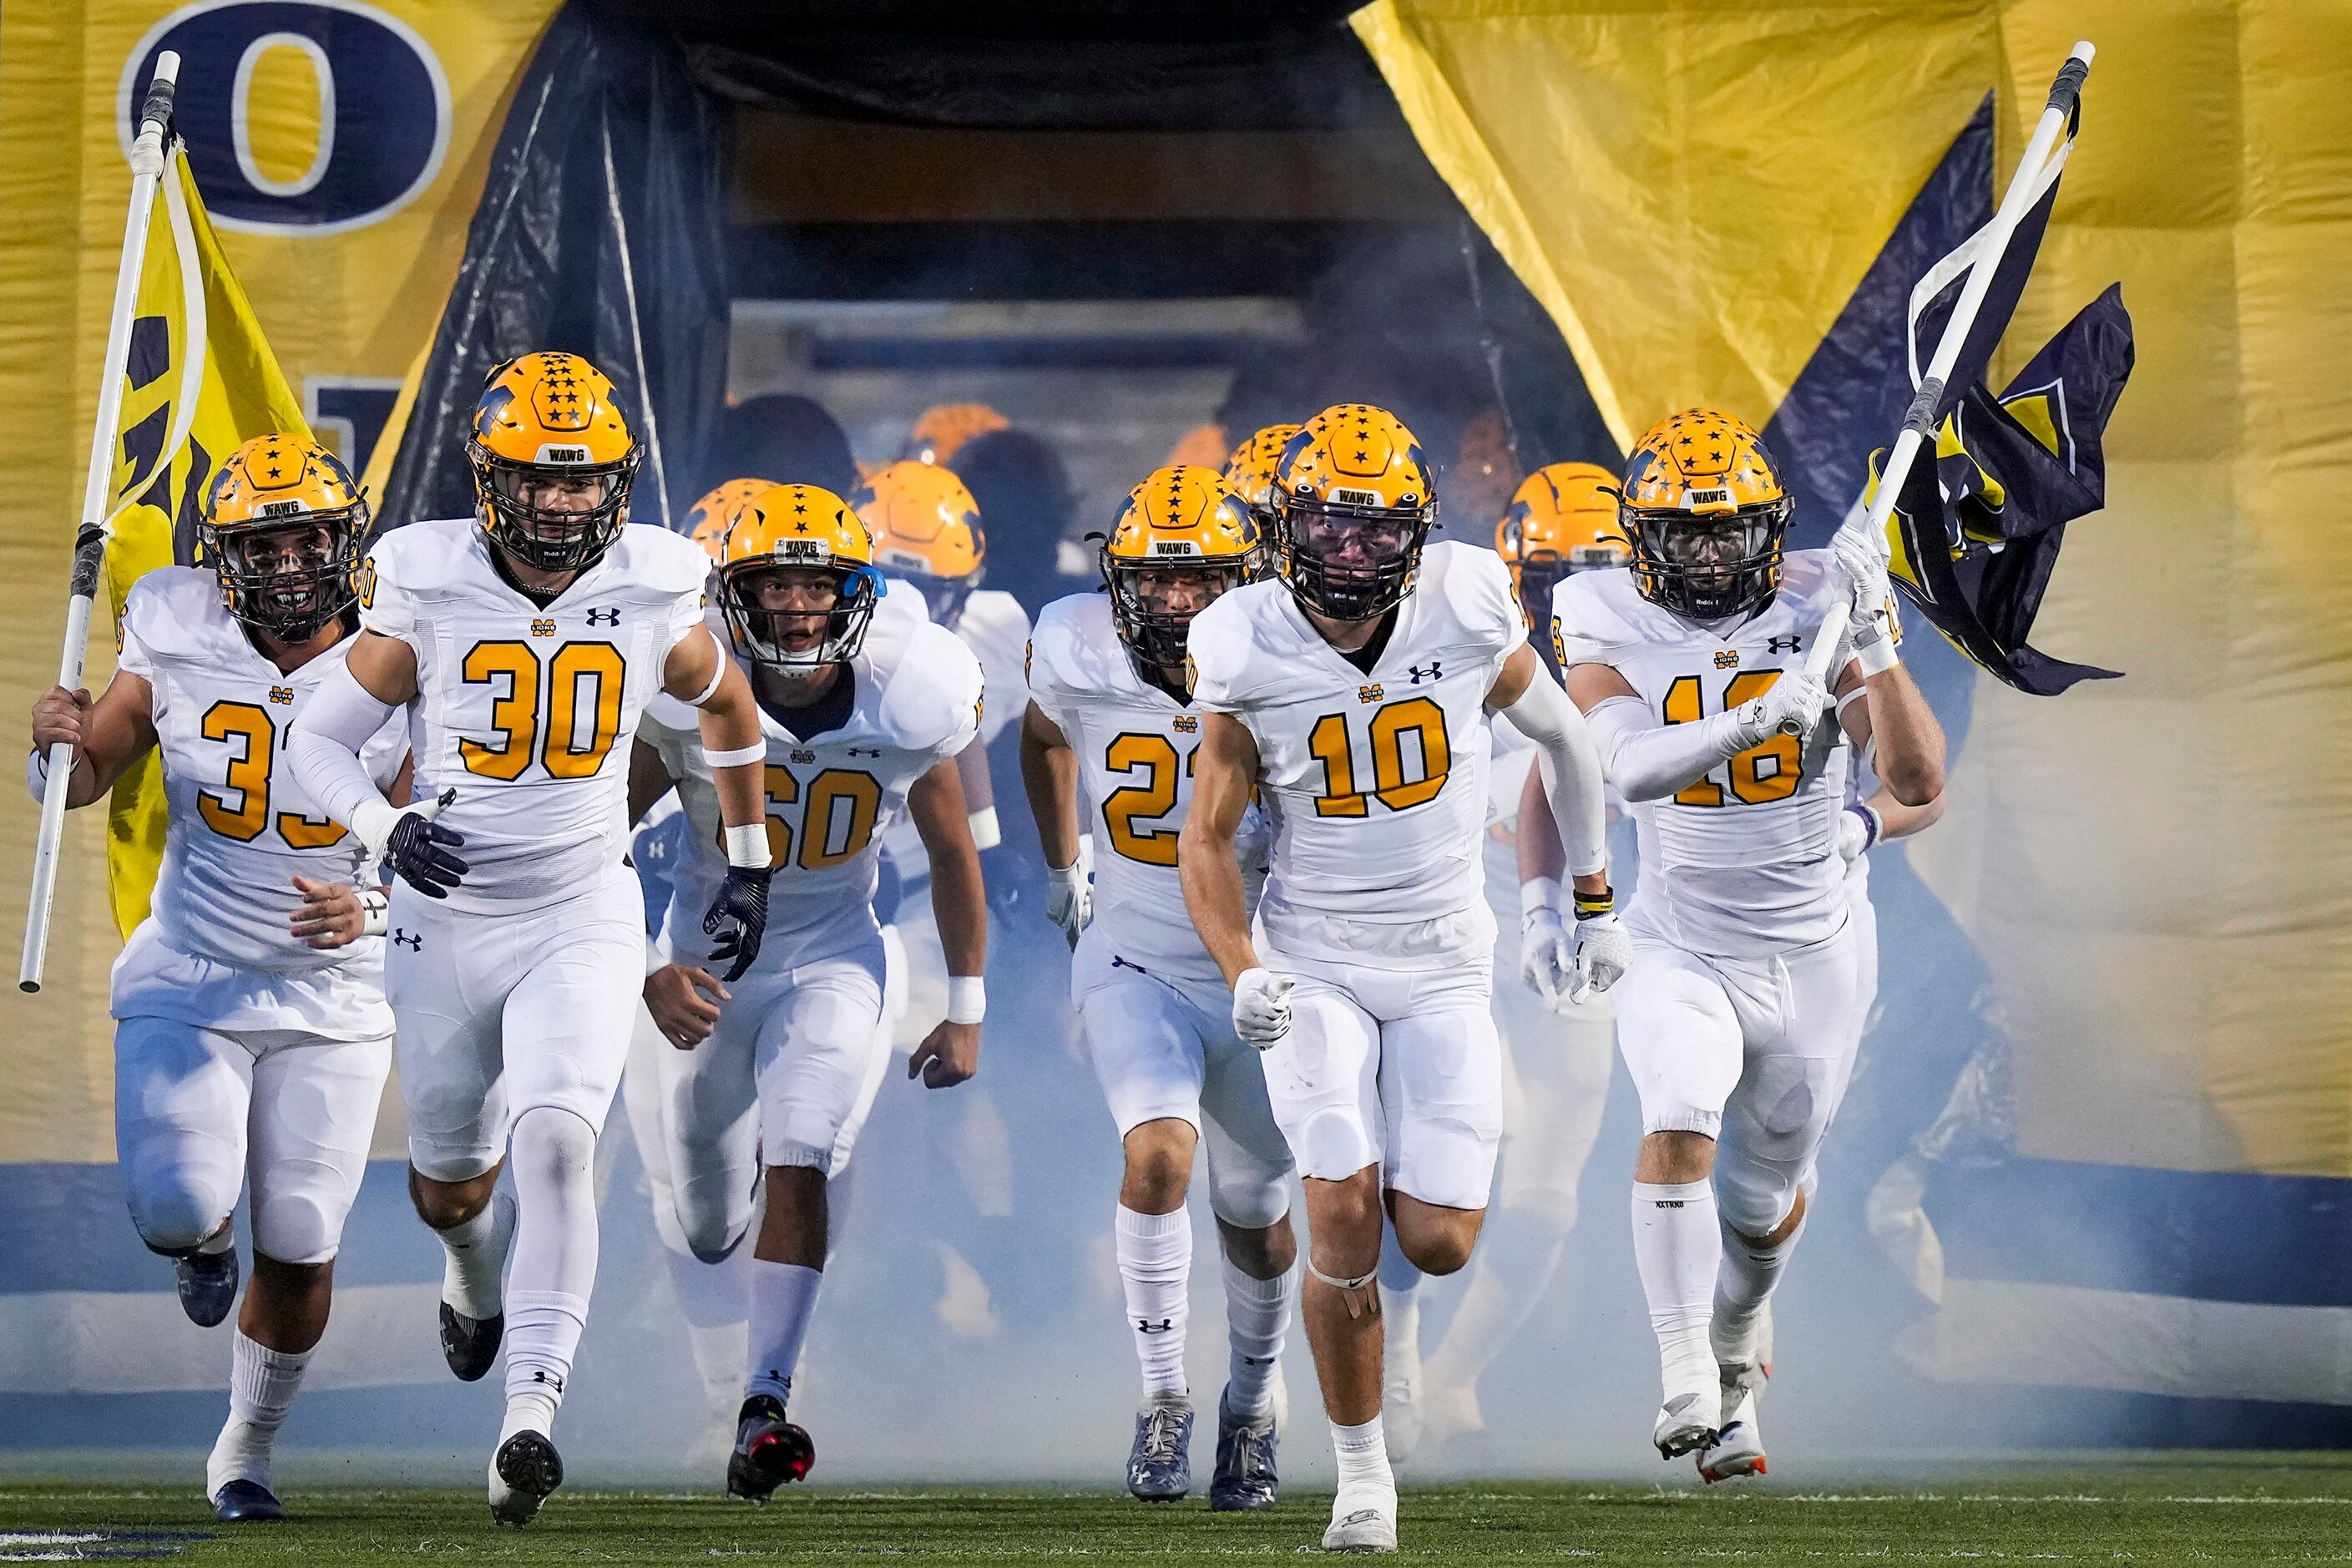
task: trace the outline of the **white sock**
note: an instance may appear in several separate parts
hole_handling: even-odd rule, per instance
[[[217,1229],[196,1246],[195,1252],[205,1255],[215,1255],[230,1250],[235,1243],[234,1226],[231,1221],[225,1219]]]
[[[1230,1352],[1226,1400],[1235,1414],[1249,1418],[1264,1415],[1271,1405],[1275,1377],[1285,1343],[1297,1278],[1295,1268],[1271,1279],[1258,1279],[1237,1268],[1228,1257],[1223,1262]]]
[[[510,1142],[509,1169],[514,1176],[518,1211],[506,1307],[507,1413],[500,1441],[527,1427],[549,1436],[571,1372],[594,1281],[598,1251],[593,1173],[595,1138],[585,1121],[571,1111],[539,1106],[519,1117]]]
[[[1758,1316],[1776,1288],[1781,1271],[1804,1230],[1803,1221],[1776,1247],[1759,1247],[1727,1226],[1722,1227],[1720,1272],[1714,1294],[1712,1332],[1714,1341],[1727,1346],[1747,1344],[1753,1333]]]
[[[441,1299],[458,1313],[478,1321],[497,1316],[500,1310],[503,1269],[514,1227],[514,1200],[499,1190],[474,1217],[436,1234],[445,1248],[445,1275]]]
[[[1340,1499],[1368,1491],[1385,1493],[1387,1505],[1392,1510],[1395,1504],[1395,1485],[1381,1417],[1378,1414],[1359,1426],[1330,1423],[1338,1469],[1338,1492]],[[1335,1518],[1339,1511],[1335,1503]]]
[[[1121,1204],[1116,1212],[1115,1242],[1130,1330],[1134,1335],[1146,1395],[1186,1393],[1185,1358],[1189,1283],[1192,1253],[1192,1232],[1189,1214],[1183,1207],[1166,1215],[1143,1215]]]
[[[754,1258],[750,1268],[749,1373],[743,1388],[746,1398],[766,1394],[788,1405],[793,1375],[803,1348],[823,1278],[820,1268]]]
[[[273,1442],[292,1405],[312,1352],[289,1352],[272,1350],[249,1338],[240,1328],[234,1334],[228,1415],[207,1461],[206,1495],[213,1496],[230,1480],[247,1479],[269,1487]]]
[[[1721,1247],[1715,1194],[1709,1180],[1676,1184],[1633,1183],[1632,1206],[1636,1264],[1661,1351],[1663,1388],[1667,1398],[1696,1390],[1712,1391],[1717,1386],[1717,1370],[1707,1334]]]

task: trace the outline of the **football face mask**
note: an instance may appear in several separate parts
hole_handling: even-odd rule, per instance
[[[734,565],[726,572],[721,598],[722,610],[737,646],[756,662],[781,674],[803,675],[856,656],[878,596],[878,581],[870,568],[840,565],[814,566],[773,565],[755,562]]]

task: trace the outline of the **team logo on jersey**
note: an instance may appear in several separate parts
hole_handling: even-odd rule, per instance
[[[541,637],[554,636],[557,629],[556,623],[550,619],[534,619],[530,626],[531,636]]]
[[[392,940],[394,944],[405,946],[413,952],[421,951],[422,942],[421,933],[410,933],[401,928],[395,928],[392,933]]]
[[[618,626],[621,616],[620,608],[616,607],[593,608],[586,610],[586,622],[592,627],[599,626]]]
[[[1737,668],[1739,662],[1738,651],[1726,649],[1717,651],[1713,655],[1715,667],[1719,669],[1731,669]]]
[[[1768,637],[1768,649],[1773,654],[1795,653],[1801,650],[1802,642],[1801,635],[1793,635]]]
[[[791,761],[797,763],[811,763],[816,760],[814,751],[796,748],[790,752]]]
[[[1173,722],[1173,727],[1177,732],[1189,734],[1198,731],[1199,724],[1197,718],[1187,715],[1176,717]]]
[[[1359,700],[1360,703],[1370,704],[1381,701],[1384,696],[1383,688],[1378,684],[1370,684],[1359,687]]]
[[[1439,660],[1433,658],[1432,664],[1425,671],[1418,666],[1409,667],[1408,673],[1413,685],[1417,686],[1425,679],[1434,682],[1442,678],[1442,668]]]
[[[294,691],[292,688],[282,686],[272,686],[268,691],[268,700],[272,704],[291,705],[294,700]]]

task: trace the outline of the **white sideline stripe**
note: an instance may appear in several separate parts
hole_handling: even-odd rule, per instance
[[[1940,1310],[1898,1336],[1897,1353],[1920,1374],[1942,1382],[2092,1388],[2177,1396],[2352,1405],[2352,1309],[2216,1301],[2139,1292],[1947,1277]]]
[[[187,1320],[173,1292],[53,1291],[0,1295],[0,1393],[58,1394],[226,1391],[233,1341],[230,1322],[205,1331]],[[303,1383],[306,1390],[436,1383],[449,1376],[434,1335],[439,1289],[437,1284],[341,1288],[336,1290],[328,1329]]]

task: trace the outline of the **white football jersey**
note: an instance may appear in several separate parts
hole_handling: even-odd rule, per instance
[[[871,934],[880,841],[904,814],[908,789],[929,768],[961,751],[978,731],[983,679],[978,660],[955,636],[922,618],[919,595],[908,588],[887,595],[848,672],[855,685],[850,715],[841,726],[803,741],[762,709],[769,837],[775,874],[770,889],[768,922],[755,972],[773,972],[832,954]],[[677,869],[663,939],[680,962],[701,962],[712,944],[699,925],[726,875],[718,796],[689,709],[666,701],[639,726],[638,737],[656,749],[674,780],[691,826],[691,851]]]
[[[1691,952],[1748,958],[1825,940],[1845,921],[1844,867],[1835,849],[1835,817],[1845,803],[1852,750],[1833,717],[1825,717],[1801,755],[1796,739],[1778,735],[1739,753],[1666,800],[1633,804],[1642,873],[1628,921]],[[1825,622],[1837,616],[1834,635],[1843,637],[1843,582],[1822,550],[1787,553],[1778,593],[1760,612],[1709,624],[1689,621],[1641,596],[1627,568],[1585,573],[1564,579],[1553,592],[1553,629],[1563,667],[1590,663],[1614,668],[1660,723],[1692,722],[1748,701],[1769,689],[1784,668],[1799,668]]]
[[[1087,592],[1045,605],[1035,625],[1028,672],[1028,695],[1060,730],[1079,759],[1079,798],[1092,806],[1094,893],[1089,933],[1097,931],[1121,959],[1174,978],[1222,983],[1221,973],[1197,935],[1185,903],[1177,868],[1177,839],[1189,805],[1200,727],[1199,706],[1181,703],[1139,673],[1114,625],[1108,595]],[[1236,840],[1244,871],[1244,902],[1254,907],[1263,878],[1265,836],[1256,809],[1248,808]]]
[[[267,992],[281,975],[305,994],[291,1016],[268,1021],[270,1006],[252,997],[261,1015],[233,1005],[215,1021],[223,1027],[311,1027],[351,1009],[381,1014],[382,938],[368,938],[332,952],[311,949],[290,936],[289,922],[301,902],[293,876],[356,884],[365,868],[360,842],[316,806],[282,758],[285,737],[304,703],[348,653],[348,639],[287,674],[257,650],[221,604],[215,574],[207,570],[173,566],[152,571],[136,582],[124,605],[119,668],[149,681],[164,784],[168,821],[162,863],[151,902],[151,922],[165,942],[178,952],[256,975],[249,989]],[[404,721],[396,713],[363,745],[362,762],[380,787],[390,788],[408,751]],[[389,1014],[378,1026],[352,1017],[346,1038],[389,1033]],[[309,1005],[346,989],[352,994],[323,1009]],[[118,1003],[136,976],[118,969]]]
[[[1004,728],[1024,713],[1028,699],[1024,668],[1032,631],[1028,616],[1017,599],[1007,592],[980,589],[968,595],[952,629],[978,658],[986,680],[987,702],[980,733],[984,743],[992,743]]]
[[[1260,753],[1260,802],[1275,822],[1271,868],[1258,913],[1258,928],[1278,952],[1360,963],[1369,954],[1426,967],[1485,958],[1496,931],[1483,895],[1483,834],[1489,814],[1490,720],[1484,704],[1506,660],[1525,641],[1527,626],[1504,564],[1493,552],[1450,541],[1426,546],[1415,586],[1400,605],[1391,637],[1367,672],[1326,643],[1280,582],[1257,583],[1226,593],[1195,617],[1189,635],[1197,704],[1237,718],[1253,734]]]
[[[365,629],[408,643],[416,655],[420,697],[411,707],[418,799],[457,791],[440,823],[465,836],[457,853],[470,868],[446,906],[465,912],[509,912],[541,906],[595,887],[625,854],[627,742],[676,644],[700,626],[709,556],[688,538],[654,525],[626,525],[607,552],[543,608],[509,584],[493,564],[476,521],[464,519],[415,522],[380,536],[362,571],[362,617]]]

